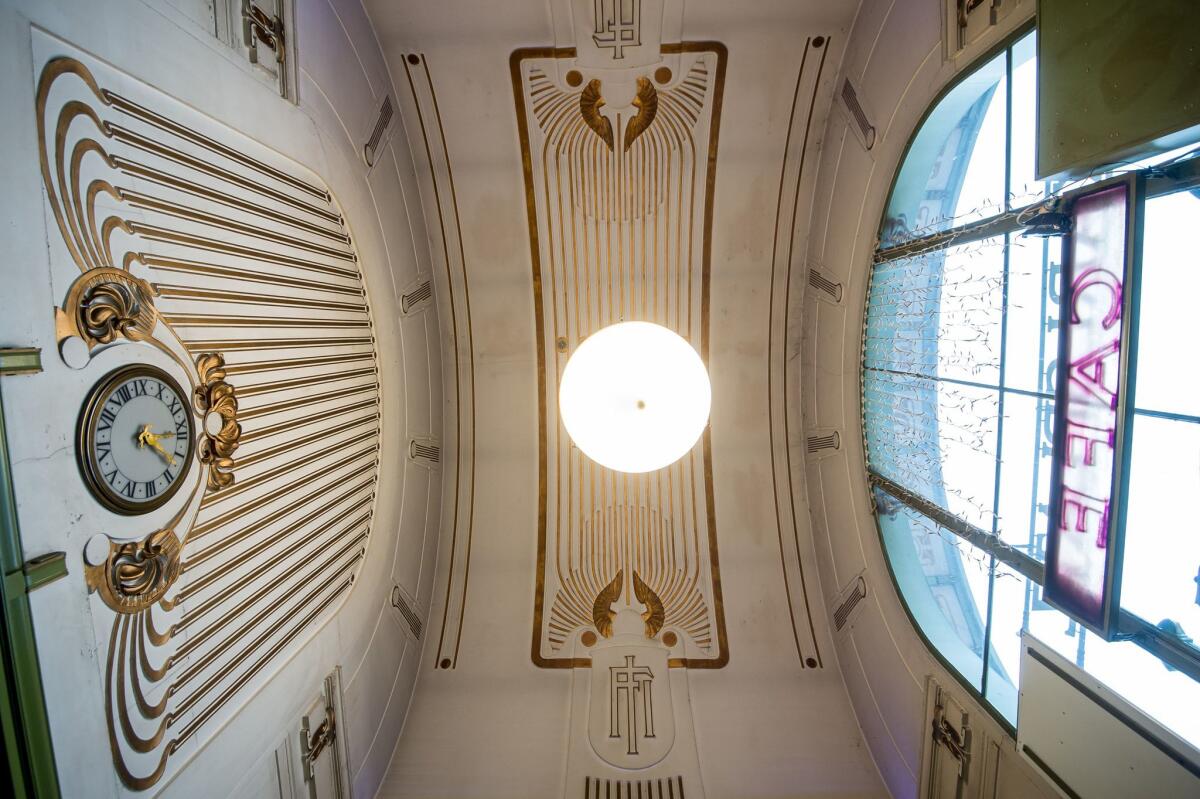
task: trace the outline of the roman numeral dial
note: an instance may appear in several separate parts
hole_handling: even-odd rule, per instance
[[[188,395],[166,371],[147,365],[132,365],[117,370],[104,377],[93,389],[84,405],[79,424],[79,461],[85,482],[97,500],[113,511],[128,515],[147,512],[161,506],[171,498],[183,482],[194,459],[194,417]]]

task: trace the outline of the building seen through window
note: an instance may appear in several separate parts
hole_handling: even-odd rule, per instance
[[[999,717],[1015,725],[1021,632],[1028,630],[1193,744],[1200,744],[1200,682],[1159,657],[1155,643],[1182,644],[1189,657],[1200,659],[1190,635],[1200,637],[1200,529],[1186,509],[1200,488],[1200,373],[1186,369],[1188,307],[1200,286],[1193,241],[1200,214],[1200,191],[1173,176],[1194,155],[1190,147],[1114,168],[1108,173],[1138,171],[1156,183],[1145,202],[1131,464],[1120,599],[1122,617],[1141,631],[1129,640],[1105,641],[1045,602],[1039,572],[1045,557],[1054,434],[1060,291],[1064,253],[1062,237],[1027,235],[1023,226],[1047,200],[1105,176],[1098,175],[1066,185],[1035,180],[1036,33],[1030,31],[959,79],[931,108],[910,141],[886,206],[870,284],[863,348],[862,395],[866,446],[882,542],[900,594],[927,643]]]

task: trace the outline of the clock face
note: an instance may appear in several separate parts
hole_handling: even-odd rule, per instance
[[[136,365],[119,369],[106,376],[92,391],[80,419],[80,463],[86,484],[100,502],[114,511],[125,514],[141,513],[160,507],[176,492],[189,469],[193,453],[193,417],[187,396],[169,375],[154,366]]]

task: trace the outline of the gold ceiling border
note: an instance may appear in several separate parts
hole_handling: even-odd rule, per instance
[[[571,59],[577,57],[575,48],[536,47],[516,49],[510,56],[509,63],[522,157],[531,262],[536,335],[538,386],[538,529],[531,656],[534,665],[543,668],[589,668],[591,663],[590,657],[546,658],[541,653],[545,603],[548,481],[547,380],[545,336],[545,311],[543,306],[541,252],[529,129],[521,70],[522,61],[535,58]],[[709,350],[710,285],[712,222],[720,123],[728,53],[724,44],[716,41],[698,41],[663,44],[661,54],[714,53],[717,59],[707,156],[701,260],[701,357],[707,362]],[[713,609],[716,625],[718,653],[716,658],[670,658],[669,667],[717,669],[728,665],[729,653],[719,566],[712,470],[711,431],[707,426],[702,437],[704,482]],[[596,98],[587,109],[581,107],[586,123],[609,143],[593,117],[603,99]]]

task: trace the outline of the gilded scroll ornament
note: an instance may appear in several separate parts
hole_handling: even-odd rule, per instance
[[[632,104],[637,110],[637,114],[629,120],[625,128],[623,144],[624,150],[628,151],[636,139],[648,129],[656,117],[658,108],[658,93],[651,81],[644,77],[638,77],[636,94]]]
[[[90,270],[80,275],[70,287],[63,308],[56,314],[59,341],[71,336],[78,336],[91,348],[123,338],[134,341],[143,341],[151,339],[158,317],[153,301],[154,293],[151,285],[122,269],[106,267]]]
[[[621,569],[607,586],[599,592],[593,604],[592,612],[594,627],[606,638],[611,638],[613,634],[613,624],[617,614],[612,608],[613,603],[619,601],[624,583],[624,569]],[[635,571],[632,575],[634,595],[639,603],[645,605],[646,610],[640,614],[644,622],[646,637],[653,639],[662,628],[665,622],[665,609],[663,603],[655,591],[648,586]]]
[[[593,79],[586,86],[580,96],[580,112],[585,123],[606,143],[611,151],[614,147],[614,137],[611,122],[599,110],[605,105],[605,101],[600,92],[601,88],[601,83],[599,79]]]
[[[603,589],[598,594],[593,604],[593,623],[603,637],[610,638],[613,632],[613,623],[617,613],[611,609],[611,605],[619,599],[623,585],[623,569],[618,571],[612,581]]]
[[[638,601],[645,605],[646,609],[641,615],[645,625],[647,638],[654,638],[662,628],[665,621],[665,611],[663,603],[659,597],[640,577],[637,572],[633,572],[633,579],[634,594]]]
[[[163,597],[180,574],[182,546],[173,529],[162,529],[139,541],[120,543],[110,541],[108,555],[102,563],[85,565],[85,578],[90,591],[97,591],[106,605],[121,615],[136,613],[152,605]]]
[[[194,393],[194,405],[205,421],[198,448],[200,462],[209,466],[207,485],[208,491],[216,491],[234,483],[233,471],[235,464],[231,456],[239,445],[241,427],[237,420],[238,405],[235,388],[225,380],[226,372],[223,354],[215,353],[203,353],[197,357],[196,363],[200,381]]]

